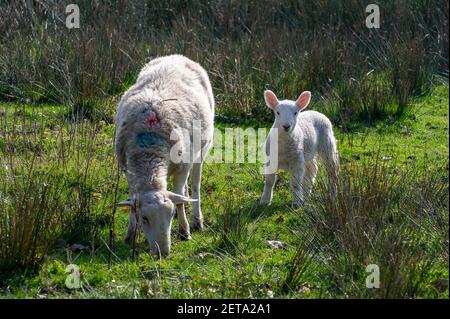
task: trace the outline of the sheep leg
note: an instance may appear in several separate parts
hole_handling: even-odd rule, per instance
[[[184,196],[186,197],[190,197],[189,195],[189,191],[188,184],[186,181],[186,184],[184,188]],[[177,219],[177,213],[176,209],[174,209],[173,214],[173,218]]]
[[[308,196],[311,192],[314,185],[314,184],[318,169],[318,167],[317,163],[315,159],[312,160],[307,162],[306,165],[306,172],[305,177],[303,181],[303,188],[305,192],[305,195]]]
[[[193,203],[193,208],[190,221],[191,223],[191,231],[196,230],[203,231],[203,218],[201,210],[200,197],[201,176],[202,168],[203,163],[194,163],[192,170],[192,198],[198,200]]]
[[[130,210],[129,223],[127,233],[125,238],[125,242],[129,244],[131,244],[133,241],[135,237],[137,229],[136,228],[137,225],[136,220],[135,211],[134,207],[131,207]]]
[[[329,192],[332,198],[335,198],[337,193],[338,176],[339,172],[339,163],[338,156],[337,152],[332,154],[331,155],[327,162],[325,166],[326,166],[327,173],[329,180]]]
[[[178,224],[179,222],[179,237],[183,240],[187,240],[191,239],[189,229],[189,225],[184,208],[184,204],[178,204],[176,205]],[[186,181],[189,173],[181,173],[174,176],[174,192],[177,194],[183,195],[185,190]]]
[[[190,197],[189,193],[189,189],[187,181],[184,188],[184,196],[186,197]]]
[[[263,194],[260,201],[261,204],[270,204],[272,200],[273,194],[273,190],[276,180],[276,174],[266,174],[265,177],[265,183],[264,187]]]
[[[320,155],[325,167],[326,172],[329,180],[329,186],[328,190],[332,198],[335,198],[337,192],[337,188],[339,169],[339,158],[337,149],[335,141],[333,136],[329,136],[327,141],[328,142],[324,143],[325,146]]]
[[[303,190],[304,184],[305,173],[306,169],[303,160],[300,165],[296,168],[298,169],[292,171],[290,175],[290,180],[291,190],[293,198],[292,207],[296,208],[303,205],[304,201],[304,188]]]
[[[129,244],[132,244],[136,237],[137,227],[137,223],[135,207],[131,205],[130,209],[129,218],[129,223],[126,236],[125,237],[125,242]],[[134,190],[130,188],[129,193],[129,198],[134,198]],[[127,181],[130,186],[130,176],[127,175]]]

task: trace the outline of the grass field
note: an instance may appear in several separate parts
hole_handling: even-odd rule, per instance
[[[410,112],[397,119],[387,119],[372,125],[360,125],[347,132],[335,126],[342,167],[337,200],[328,199],[322,168],[313,194],[302,209],[291,210],[287,176],[283,173],[276,186],[273,204],[268,207],[257,205],[263,186],[258,164],[208,164],[204,167],[202,185],[203,210],[206,227],[204,233],[194,233],[191,241],[179,241],[176,236],[177,222],[174,223],[172,253],[168,258],[156,259],[150,255],[142,233],[134,253],[124,241],[128,216],[125,210],[111,208],[114,202],[127,197],[127,186],[124,178],[118,176],[112,148],[114,125],[103,121],[71,120],[65,107],[55,105],[33,106],[17,103],[0,103],[0,174],[3,180],[0,191],[0,208],[4,213],[0,222],[7,226],[9,217],[25,224],[14,231],[22,231],[22,241],[1,243],[2,266],[7,269],[6,260],[28,259],[25,237],[40,232],[36,239],[40,257],[44,258],[36,268],[19,267],[17,262],[11,264],[15,271],[1,275],[0,296],[9,298],[318,298],[392,297],[397,298],[448,298],[448,287],[441,290],[439,284],[448,278],[448,85],[441,84],[434,87],[430,94],[414,100]],[[65,270],[68,264],[77,264],[81,273],[81,288],[68,289],[65,282],[69,273]],[[366,267],[376,263],[380,269],[380,289],[366,289]],[[269,245],[270,239],[282,242],[281,248]],[[40,219],[40,228],[36,228],[31,220]],[[216,126],[222,129],[231,125],[218,122]],[[82,244],[81,251],[72,244]],[[265,107],[261,96],[260,107]],[[310,109],[316,108],[313,100]]]

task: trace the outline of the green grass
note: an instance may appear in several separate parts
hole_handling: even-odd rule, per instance
[[[131,248],[123,242],[127,226],[127,212],[117,209],[112,221],[114,199],[126,198],[128,188],[122,176],[116,188],[116,166],[113,156],[113,140],[114,126],[104,122],[94,123],[86,120],[62,123],[66,109],[56,106],[33,107],[16,104],[0,104],[0,128],[17,128],[17,134],[0,133],[0,173],[9,176],[5,165],[11,162],[17,171],[25,171],[31,162],[37,171],[49,172],[47,182],[61,182],[59,190],[64,201],[59,214],[68,214],[69,229],[62,229],[58,236],[72,243],[83,243],[90,248],[84,252],[74,252],[66,247],[50,247],[41,266],[34,269],[25,268],[0,277],[0,297],[14,298],[329,298],[376,297],[389,296],[431,298],[448,298],[448,291],[439,293],[432,287],[435,280],[448,279],[448,196],[434,190],[448,190],[448,86],[440,85],[427,96],[417,99],[410,113],[398,119],[387,119],[370,126],[360,126],[347,133],[335,128],[344,176],[361,182],[361,186],[352,186],[355,193],[365,190],[365,182],[373,179],[383,185],[375,195],[384,194],[389,197],[390,208],[383,214],[379,201],[372,205],[374,212],[360,215],[370,224],[367,228],[368,234],[375,236],[373,241],[352,242],[350,235],[363,233],[365,226],[356,219],[338,220],[347,200],[344,193],[335,206],[322,208],[327,202],[322,191],[323,167],[320,172],[316,194],[304,208],[293,212],[289,207],[290,196],[287,175],[283,173],[275,189],[274,201],[269,207],[257,205],[263,186],[263,179],[256,164],[206,164],[203,171],[202,190],[202,206],[206,225],[204,233],[194,233],[191,241],[179,241],[174,234],[171,255],[160,260],[150,256],[142,234],[139,238],[138,252],[134,257]],[[374,260],[380,263],[382,277],[380,290],[365,289],[365,266]],[[66,289],[66,267],[71,263],[80,267],[82,282],[81,289]],[[421,193],[429,202],[431,213],[416,212],[402,192],[402,182],[405,192],[419,198]],[[369,174],[377,158],[389,173],[382,177]],[[267,240],[279,240],[286,244],[282,250],[269,247]],[[429,183],[429,192],[436,194],[436,199],[417,186]],[[341,234],[335,229],[328,229],[326,225],[335,225],[347,229]],[[31,119],[43,120],[34,131]],[[66,143],[65,155],[61,155],[61,141]],[[325,215],[338,207],[336,216]],[[383,232],[378,238],[375,229]],[[87,238],[80,235],[84,228]],[[38,133],[35,140],[30,132]],[[228,125],[218,123],[222,129]],[[360,202],[373,200],[369,197]],[[405,212],[402,207],[412,209]]]

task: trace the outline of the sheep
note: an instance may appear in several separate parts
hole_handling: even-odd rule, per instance
[[[336,192],[336,180],[339,168],[339,163],[337,147],[330,120],[324,115],[315,111],[302,112],[309,104],[311,97],[311,92],[307,91],[303,92],[296,101],[286,100],[279,101],[275,94],[269,90],[265,90],[264,95],[266,105],[275,113],[275,120],[266,141],[266,154],[270,156],[271,137],[277,139],[277,158],[275,168],[270,171],[266,170],[264,190],[260,200],[261,204],[270,204],[273,194],[273,190],[276,180],[276,169],[282,169],[289,173],[293,199],[292,206],[296,207],[303,205],[306,195],[310,194],[314,183],[318,168],[317,163],[317,156],[321,159],[325,166],[330,183],[330,191],[333,197]],[[271,154],[271,161],[274,156]]]
[[[115,205],[130,206],[130,218],[127,234],[125,238],[127,242],[134,240],[138,224],[143,231],[153,254],[169,255],[171,243],[170,232],[173,214],[175,206],[179,225],[179,234],[182,239],[189,240],[192,230],[203,230],[203,218],[200,205],[200,192],[201,174],[204,156],[209,150],[212,144],[214,125],[214,99],[211,85],[207,73],[199,64],[181,55],[171,55],[154,59],[145,65],[139,74],[136,83],[125,92],[119,103],[116,115],[116,127],[115,150],[120,169],[125,173],[129,188],[130,198]],[[193,201],[193,207],[189,226],[183,206]],[[195,123],[201,131],[200,147],[192,147],[193,139],[195,145]],[[192,184],[192,199],[186,196],[187,180],[190,173]],[[173,192],[167,190],[167,178],[173,176]]]

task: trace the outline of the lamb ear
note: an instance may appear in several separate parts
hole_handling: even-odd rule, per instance
[[[302,92],[298,99],[297,99],[295,103],[299,110],[301,110],[305,109],[308,105],[310,101],[311,97],[311,92],[309,91],[305,91],[303,92]]]
[[[133,200],[129,198],[130,199],[125,200],[115,204],[116,207],[124,207],[128,206],[130,207],[134,205],[134,201]]]
[[[278,99],[274,93],[270,90],[266,90],[265,92],[264,90],[264,96],[266,104],[269,108],[273,109],[277,106],[279,102]]]
[[[191,202],[195,202],[198,200],[196,199],[192,199],[188,197],[181,195],[168,191],[167,191],[166,195],[175,205],[180,204],[185,204]]]

